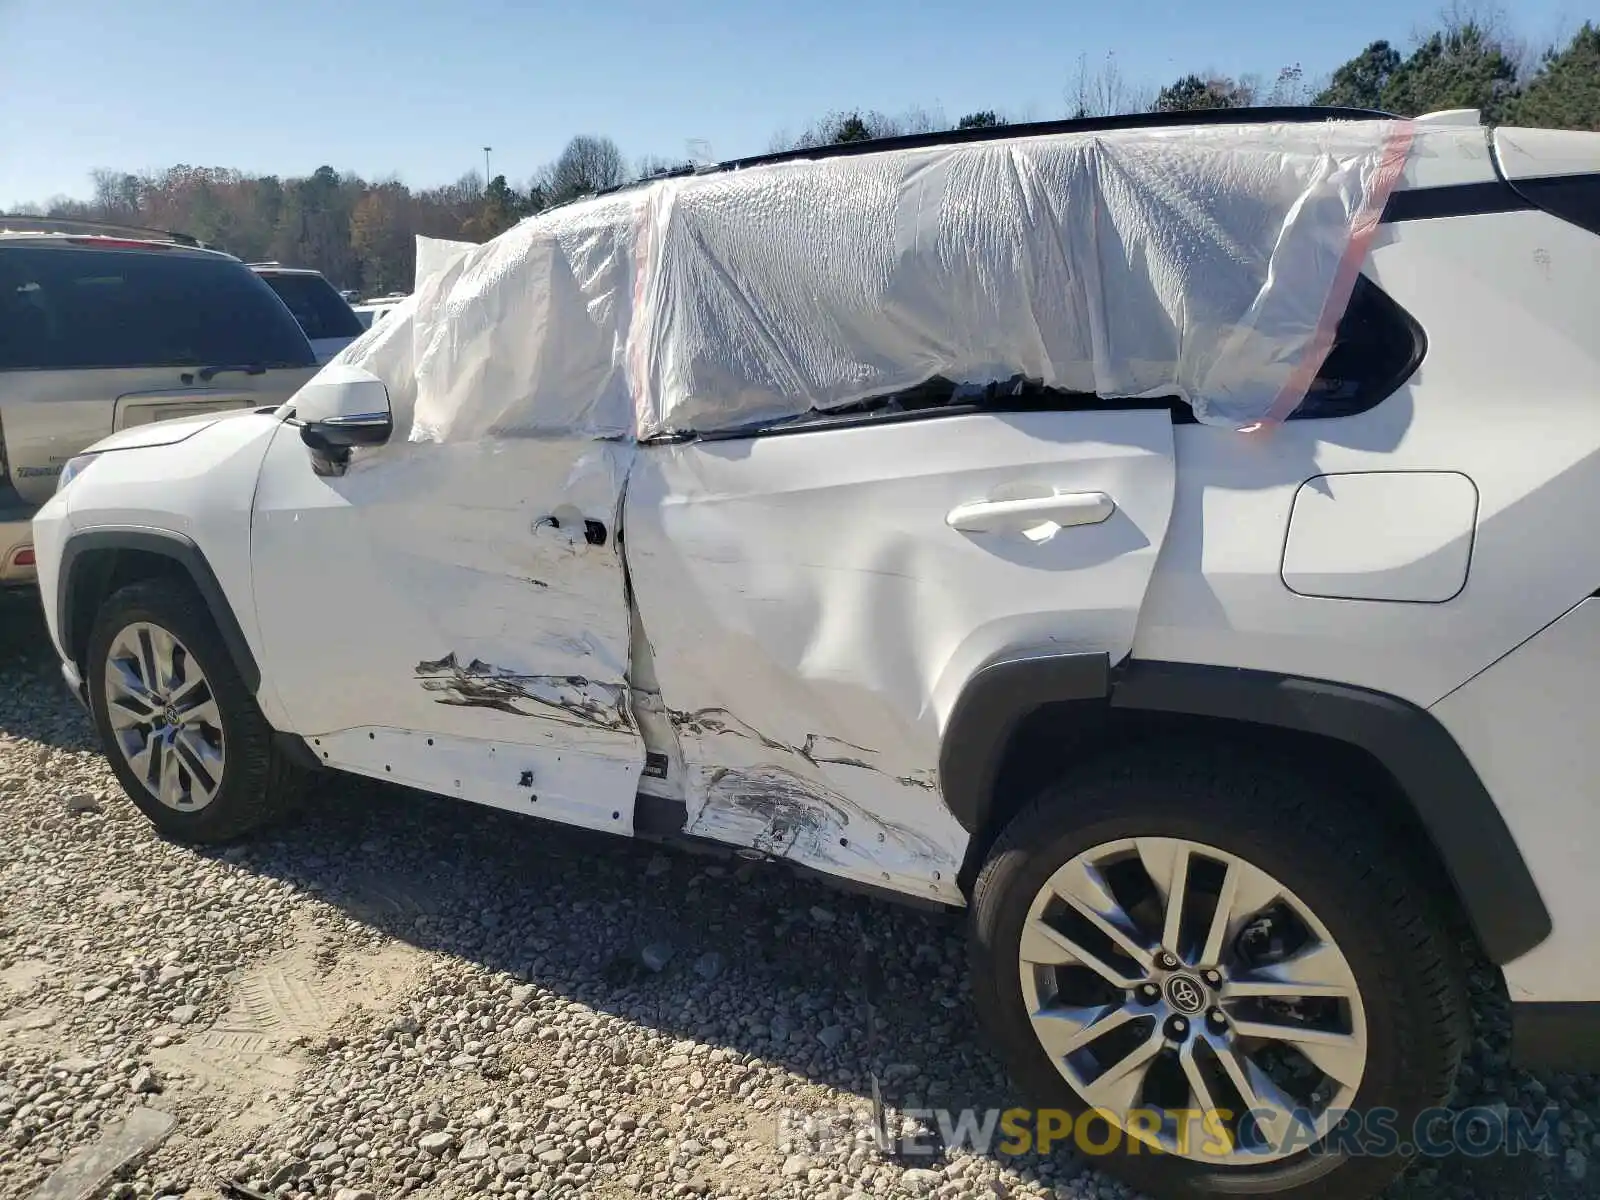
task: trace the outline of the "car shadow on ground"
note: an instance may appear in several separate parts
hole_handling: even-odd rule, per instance
[[[672,1038],[689,1038],[772,1063],[837,1091],[854,1109],[865,1107],[874,1073],[894,1108],[989,1111],[1020,1103],[998,1062],[985,1050],[969,1002],[964,923],[959,913],[918,910],[841,892],[782,866],[721,859],[565,827],[374,782],[331,775],[317,778],[298,820],[237,846],[201,851],[316,896],[392,938],[515,977]],[[62,686],[35,597],[0,596],[0,672],[12,685],[0,700],[0,731],[74,750],[94,746],[90,723]],[[1554,1161],[1456,1155],[1414,1166],[1388,1196],[1564,1197],[1596,1194],[1562,1172],[1559,1147]],[[1517,1103],[1526,1091],[1580,1100],[1565,1076],[1537,1080],[1504,1066],[1503,1008],[1480,1019],[1478,1045],[1456,1104]],[[935,1152],[901,1157],[904,1165],[938,1167],[943,1159]],[[1054,1156],[1057,1182],[1073,1173],[1070,1152]],[[1026,1156],[1005,1161],[1018,1169],[1037,1162]]]

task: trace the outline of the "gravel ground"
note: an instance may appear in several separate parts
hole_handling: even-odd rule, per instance
[[[25,1197],[65,1159],[138,1104],[175,1115],[175,1133],[109,1185],[110,1195],[220,1197],[229,1177],[267,1195],[362,1200],[400,1196],[878,1196],[1115,1198],[1129,1194],[1066,1153],[1044,1160],[954,1151],[926,1158],[886,1157],[865,1144],[780,1145],[781,1113],[862,1112],[875,1065],[892,1109],[1002,1107],[1018,1101],[973,1028],[960,918],[848,897],[785,870],[656,849],[355,781],[321,783],[302,823],[244,846],[204,853],[160,841],[119,791],[76,706],[59,684],[33,596],[0,598],[0,1197]],[[1550,1158],[1452,1158],[1414,1168],[1391,1196],[1600,1197],[1600,1093],[1594,1076],[1528,1076],[1505,1064],[1505,1009],[1481,974],[1479,1039],[1456,1102],[1562,1108],[1561,1146]],[[881,964],[880,1031],[870,1038],[860,985],[867,962]]]

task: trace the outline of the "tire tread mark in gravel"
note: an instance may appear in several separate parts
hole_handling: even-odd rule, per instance
[[[325,1000],[318,995],[313,982],[279,968],[266,972],[249,975],[240,980],[237,991],[237,1001],[249,1015],[254,1026],[263,1031],[283,1031],[291,1035],[299,1031],[325,1028],[332,1021],[334,1014]]]
[[[230,1008],[212,1028],[195,1033],[182,1044],[157,1052],[162,1058],[227,1091],[246,1094],[280,1088],[292,1082],[304,1064],[288,1050],[294,1043],[326,1033],[355,1002],[378,1007],[404,988],[415,952],[398,948],[345,958],[331,972],[315,973],[311,961],[317,937],[308,922],[294,922],[291,946],[276,958],[234,978]]]

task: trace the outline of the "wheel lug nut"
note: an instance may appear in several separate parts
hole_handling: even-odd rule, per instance
[[[1180,1040],[1187,1036],[1189,1027],[1186,1019],[1180,1016],[1172,1016],[1167,1022],[1165,1031],[1166,1037],[1170,1040]]]
[[[1158,959],[1159,966],[1163,969],[1168,971],[1177,969],[1180,965],[1179,961],[1175,956],[1168,952],[1162,952]]]
[[[1208,1022],[1214,1028],[1220,1030],[1226,1028],[1227,1022],[1226,1017],[1220,1009],[1216,1008],[1212,1008],[1208,1014]]]
[[[1202,973],[1202,977],[1207,986],[1214,988],[1220,987],[1222,983],[1222,979],[1220,973],[1213,968]]]
[[[1137,988],[1137,993],[1141,1001],[1147,1004],[1155,1003],[1160,998],[1160,992],[1156,985],[1152,983],[1146,983]]]

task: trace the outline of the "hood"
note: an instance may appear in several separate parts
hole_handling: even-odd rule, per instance
[[[112,434],[88,447],[83,453],[99,453],[108,451],[172,445],[184,441],[221,420],[227,420],[256,410],[248,408],[198,414],[193,416],[176,418],[130,427]]]

